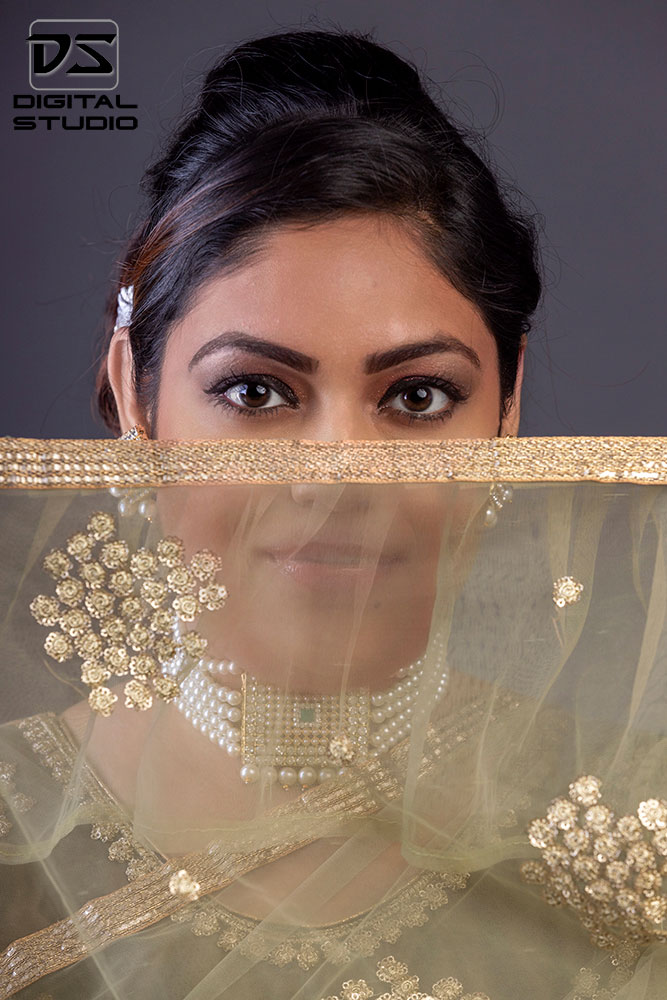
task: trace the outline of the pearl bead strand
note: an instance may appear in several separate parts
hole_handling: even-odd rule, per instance
[[[174,703],[193,726],[235,759],[241,755],[242,692],[237,688],[229,686],[228,681],[242,673],[233,661],[201,658],[181,683],[181,695]],[[411,730],[423,671],[423,656],[398,672],[398,681],[387,691],[370,694],[370,727],[368,756],[379,757],[408,736]],[[305,761],[301,767],[273,767],[244,762],[240,768],[240,778],[246,783],[253,783],[261,779],[270,784],[277,782],[285,789],[298,785],[305,788],[344,774],[347,769],[343,766],[312,766]],[[447,673],[442,669],[437,685],[436,700],[440,699],[447,685]],[[185,659],[180,656],[168,673],[181,673]],[[438,649],[442,655],[442,642]]]

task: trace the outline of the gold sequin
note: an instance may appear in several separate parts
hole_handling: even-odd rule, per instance
[[[557,798],[550,804],[545,817],[532,820],[527,830],[530,843],[541,851],[543,862],[527,862],[522,867],[522,875],[525,881],[542,885],[546,901],[553,904],[565,904],[577,911],[585,926],[591,930],[593,942],[604,948],[613,948],[626,939],[639,944],[647,944],[656,939],[667,941],[667,930],[663,925],[667,910],[667,869],[661,866],[661,858],[667,849],[667,800],[649,799],[639,804],[636,816],[616,816],[613,810],[600,800],[602,782],[589,774],[570,784],[569,799]]]
[[[56,579],[66,576],[71,568],[72,564],[63,551],[53,550],[43,559],[43,567],[48,573]]]
[[[30,603],[30,610],[34,618],[43,626],[51,627],[57,623],[61,612],[60,604],[55,598],[44,595],[39,595]]]
[[[117,695],[104,686],[97,686],[90,692],[88,700],[91,709],[105,717],[110,715],[114,705],[118,699]]]
[[[157,571],[158,562],[154,553],[145,548],[141,548],[131,556],[130,563],[131,569],[134,574],[140,578],[149,577]]]
[[[56,580],[56,597],[40,594],[29,604],[33,617],[46,628],[58,624],[62,630],[48,633],[43,648],[57,662],[66,662],[77,652],[83,661],[81,680],[92,689],[88,698],[92,709],[108,717],[118,697],[105,684],[111,676],[131,676],[124,689],[126,707],[146,711],[153,705],[153,695],[171,701],[178,693],[178,684],[160,675],[160,668],[171,662],[181,647],[201,657],[206,647],[206,640],[193,631],[175,640],[173,634],[177,620],[192,622],[204,609],[217,610],[227,599],[227,589],[213,579],[222,563],[207,550],[195,554],[194,570],[184,564],[184,546],[178,538],[160,539],[155,553],[145,547],[131,555],[128,543],[115,537],[115,523],[108,513],[96,512],[89,518],[85,532],[78,532],[66,542],[67,553],[54,549],[44,559],[44,567]],[[161,606],[176,593],[170,609]],[[166,572],[167,580],[148,574]],[[69,556],[80,562],[77,569]]]
[[[58,662],[64,662],[72,657],[74,650],[72,643],[68,637],[62,633],[56,632],[52,632],[45,638],[44,648],[49,655]]]
[[[85,588],[79,580],[69,578],[65,578],[57,585],[56,590],[57,597],[62,603],[72,607],[79,605],[83,600],[85,593]]]
[[[151,693],[151,689],[143,682],[137,679],[133,679],[126,684],[124,688],[125,700],[125,706],[129,708],[136,708],[140,710],[148,710],[152,706],[153,700]]]
[[[557,607],[562,608],[578,602],[584,589],[582,584],[570,576],[565,576],[555,580],[553,588],[553,600]]]
[[[69,555],[73,556],[75,560],[82,562],[88,560],[90,557],[94,540],[86,533],[81,532],[74,535],[68,540],[66,548]]]

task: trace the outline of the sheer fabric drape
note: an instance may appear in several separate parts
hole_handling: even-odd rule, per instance
[[[151,472],[140,485],[122,478],[110,458],[105,481],[91,487],[11,482],[0,494],[3,580],[0,758],[1,996],[143,998],[436,998],[654,1000],[667,996],[667,460],[647,479],[641,448],[635,447],[637,477],[614,469],[604,482],[582,475],[563,480],[556,440],[545,445],[547,471],[513,480],[482,467],[416,482],[403,448],[404,478],[380,472],[373,481],[315,482],[312,477],[255,482],[199,472],[199,482],[161,476],[170,453],[135,444]],[[211,695],[185,700],[188,680],[201,676],[232,691],[242,753],[234,754],[211,706]],[[118,486],[132,511],[118,516]],[[284,789],[282,777],[291,768],[298,776]],[[271,716],[271,697],[288,708]],[[495,518],[487,513],[494,488]]]

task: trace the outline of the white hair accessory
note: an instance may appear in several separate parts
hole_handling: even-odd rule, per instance
[[[123,327],[129,326],[131,322],[133,303],[133,285],[122,286],[117,297],[117,311],[114,332]]]

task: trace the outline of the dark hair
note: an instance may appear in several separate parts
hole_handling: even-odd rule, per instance
[[[491,170],[432,99],[414,66],[364,35],[337,31],[299,30],[266,36],[239,45],[209,71],[194,108],[186,117],[162,156],[147,172],[143,184],[148,201],[145,219],[130,241],[107,306],[107,345],[112,334],[120,285],[134,285],[134,306],[130,331],[136,391],[146,413],[152,413],[157,399],[160,369],[170,326],[186,312],[195,292],[212,276],[243,266],[261,246],[269,228],[287,222],[313,224],[356,212],[384,212],[405,223],[441,272],[479,311],[497,343],[502,407],[512,397],[522,336],[527,332],[541,292],[535,224],[502,196]],[[98,407],[108,427],[118,432],[118,414],[106,371],[106,354],[98,378]]]

